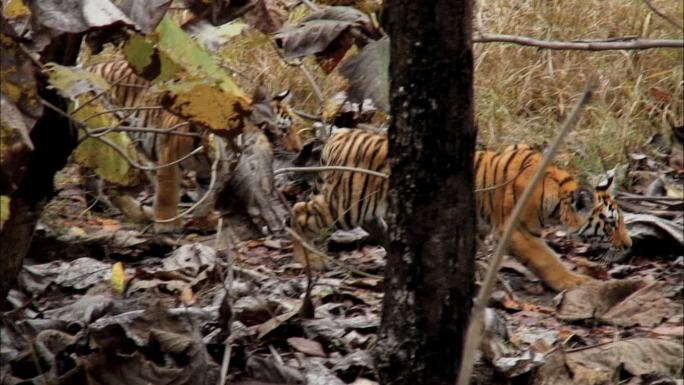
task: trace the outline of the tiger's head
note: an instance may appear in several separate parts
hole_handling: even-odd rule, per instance
[[[614,249],[629,249],[633,244],[629,233],[625,226],[624,219],[621,211],[611,194],[611,188],[613,181],[612,176],[597,184],[593,189],[583,186],[578,187],[573,191],[569,200],[570,208],[561,212],[562,218],[565,223],[569,224],[572,231],[581,238],[591,241],[597,241],[601,243],[608,241]]]
[[[253,96],[252,113],[252,120],[269,139],[273,144],[288,151],[299,152],[302,147],[302,141],[296,130],[294,113],[290,109],[288,104],[291,97],[290,91],[286,90],[271,97],[269,97],[266,90],[263,86],[258,86]]]

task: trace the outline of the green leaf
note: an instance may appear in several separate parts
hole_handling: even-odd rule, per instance
[[[250,113],[250,100],[234,81],[217,65],[206,51],[169,18],[165,16],[154,33],[141,37],[133,37],[125,45],[124,54],[137,73],[154,83],[163,96],[164,105],[174,113],[203,126],[222,136],[233,136],[242,132],[243,121]]]

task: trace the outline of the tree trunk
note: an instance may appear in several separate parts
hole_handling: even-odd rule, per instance
[[[24,258],[30,247],[35,227],[45,204],[54,194],[53,178],[56,172],[63,168],[76,144],[77,137],[68,120],[45,107],[43,114],[29,133],[34,147],[27,160],[22,163],[6,162],[11,165],[21,169],[22,178],[16,182],[16,186],[2,186],[2,193],[10,196],[9,218],[0,232],[0,309],[7,308],[6,297],[9,291],[15,284],[23,263]],[[55,40],[43,53],[42,59],[46,62],[54,62],[66,65],[74,65],[81,40],[81,35],[65,34]],[[48,88],[45,77],[38,77],[38,91],[40,97],[66,111],[66,101],[53,90]],[[16,173],[15,169],[2,171]]]
[[[391,37],[390,88],[392,124],[389,135],[390,153],[393,160],[390,184],[389,246],[385,286],[385,294],[380,339],[376,352],[377,366],[382,384],[453,384],[456,376],[469,315],[473,290],[475,211],[473,176],[473,161],[476,132],[473,121],[473,59],[471,37],[471,5],[469,0],[444,0],[423,2],[391,0],[388,4],[383,15],[386,29]]]

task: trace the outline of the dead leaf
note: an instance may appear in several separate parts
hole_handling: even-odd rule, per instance
[[[348,94],[351,101],[358,103],[362,103],[367,99],[371,100],[382,110],[386,112],[389,111],[389,55],[390,43],[389,38],[383,38],[379,40],[370,42],[356,55],[347,60],[340,68],[340,72],[349,82]]]
[[[323,357],[327,356],[322,347],[320,343],[309,339],[298,337],[291,337],[287,339],[287,343],[296,350],[308,355],[312,356]]]
[[[258,334],[258,338],[261,339],[297,314],[299,310],[295,309],[285,313],[278,315],[263,323],[257,327]]]
[[[244,15],[242,17],[245,22],[265,34],[270,34],[275,32],[282,27],[286,17],[285,13],[280,9],[274,0],[257,0],[253,2],[253,8]]]
[[[636,376],[652,373],[669,373],[675,375],[681,372],[683,363],[682,358],[683,350],[681,344],[675,341],[670,341],[646,338],[636,338],[594,346],[569,352],[556,351],[549,356],[547,361],[539,370],[534,383],[540,385],[580,384],[593,385],[612,383],[616,373],[622,368],[629,373]]]
[[[665,284],[658,282],[647,282],[636,280],[614,280],[606,282],[591,282],[569,291],[565,294],[560,304],[557,315],[559,319],[568,320],[597,319],[612,325],[627,326],[641,325],[642,326],[653,327],[661,323],[665,319],[681,311],[681,307],[665,296]]]

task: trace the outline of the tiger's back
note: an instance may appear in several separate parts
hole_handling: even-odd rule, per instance
[[[534,188],[532,196],[526,205],[515,229],[509,245],[509,252],[538,275],[552,288],[560,290],[576,286],[590,278],[571,272],[562,265],[557,254],[547,246],[541,237],[541,230],[550,225],[563,224],[571,231],[583,236],[610,240],[614,248],[628,248],[632,244],[619,209],[609,193],[609,183],[592,189],[582,185],[567,171],[551,165],[539,184]],[[388,180],[357,172],[325,171],[322,191],[307,202],[299,202],[293,207],[294,222],[304,236],[310,237],[335,228],[346,229],[364,225],[374,218],[381,218],[385,215]],[[499,236],[515,205],[541,162],[542,154],[524,145],[515,145],[500,152],[488,151],[477,151],[474,158],[476,199],[479,222],[494,231],[495,236]],[[389,175],[389,163],[387,159],[387,140],[385,136],[367,133],[359,130],[342,130],[330,138],[323,151],[323,165],[364,168]]]
[[[298,227],[305,235],[320,234],[335,228],[348,230],[370,222],[377,218],[383,218],[387,208],[388,179],[360,172],[346,171],[325,171],[321,173],[323,183],[320,192],[307,202],[299,202],[293,206],[293,214]],[[389,175],[389,164],[387,160],[388,143],[386,137],[358,130],[342,129],[330,138],[322,151],[321,162],[322,166],[341,166],[374,171]]]

